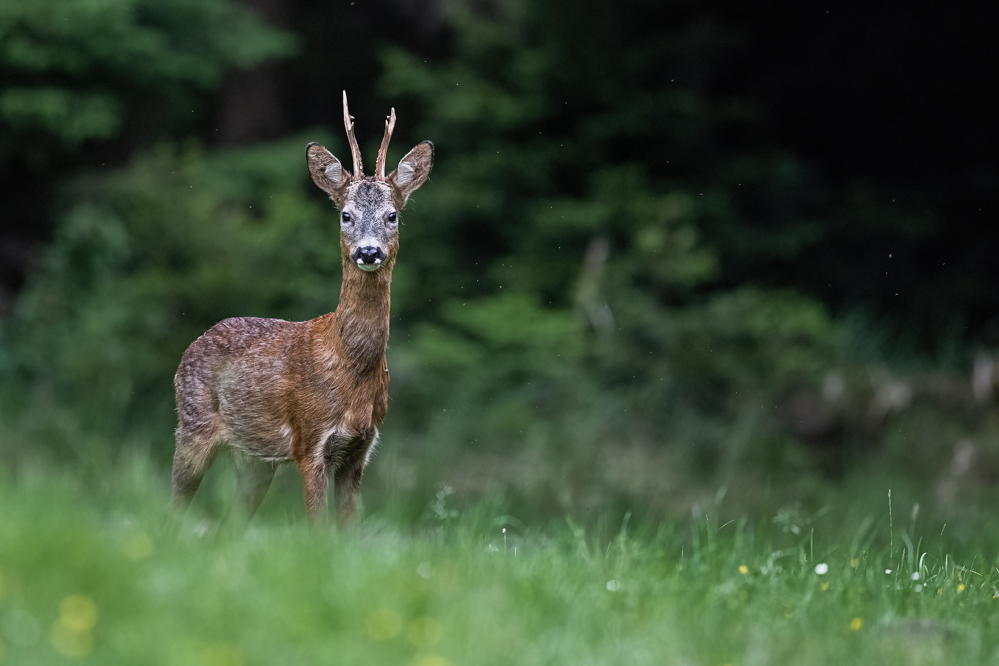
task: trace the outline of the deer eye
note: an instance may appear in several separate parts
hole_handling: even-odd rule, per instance
[[[345,212],[343,212],[341,216],[341,218],[344,223],[348,223],[351,221],[351,217],[349,213]]]
[[[397,218],[397,213],[395,212],[390,212],[387,217],[388,221],[393,223],[396,222]]]

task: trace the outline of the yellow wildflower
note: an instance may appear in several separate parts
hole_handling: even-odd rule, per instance
[[[442,637],[443,631],[443,627],[440,622],[428,616],[425,616],[414,619],[410,624],[407,634],[408,640],[418,648],[426,649],[436,645]]]
[[[60,605],[60,615],[57,621],[53,624],[50,634],[50,642],[55,650],[66,657],[81,657],[90,653],[93,647],[92,629],[98,620],[97,607],[94,601],[88,597],[81,595],[70,595],[63,599]]]
[[[124,553],[129,560],[133,562],[137,562],[148,557],[152,553],[153,547],[152,541],[146,534],[139,532],[131,535],[126,539],[123,545],[123,549]]]
[[[60,604],[60,621],[74,631],[88,631],[97,623],[97,607],[94,601],[88,597],[81,595],[70,595],[62,600]]]
[[[381,641],[392,639],[400,633],[402,626],[402,618],[396,613],[391,610],[385,609],[379,609],[369,614],[366,621],[367,630],[370,636],[376,640]]]

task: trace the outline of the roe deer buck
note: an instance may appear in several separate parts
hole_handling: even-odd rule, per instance
[[[337,522],[342,525],[352,517],[363,471],[378,440],[378,429],[387,412],[389,374],[385,355],[389,334],[390,284],[398,248],[398,216],[411,194],[427,180],[433,163],[433,143],[424,140],[409,152],[390,175],[385,175],[386,154],[395,123],[394,108],[388,117],[373,176],[365,177],[345,93],[343,97],[344,120],[355,172],[349,173],[329,151],[315,142],[306,147],[307,164],[314,183],[328,194],[339,212],[343,279],[337,311],[303,322],[244,317],[223,320],[191,344],[183,356],[175,377],[178,424],[172,474],[175,505],[185,506],[194,495],[205,472],[222,445],[227,444],[236,452],[238,484],[248,519],[253,516],[268,489],[278,463],[295,460],[302,474],[306,509],[310,517],[326,516],[329,475],[333,475]]]

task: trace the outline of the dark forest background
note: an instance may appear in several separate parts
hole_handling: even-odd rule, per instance
[[[8,465],[63,464],[91,474],[136,451],[165,464],[172,452],[172,376],[184,347],[222,317],[244,315],[307,319],[334,309],[339,287],[339,251],[332,208],[307,177],[303,146],[314,139],[345,156],[339,95],[347,89],[364,155],[374,154],[389,106],[400,116],[389,162],[423,138],[436,142],[435,172],[406,211],[393,289],[392,398],[384,448],[365,485],[369,506],[409,497],[416,516],[438,482],[471,496],[493,493],[524,514],[639,504],[648,512],[682,512],[711,489],[804,502],[838,490],[880,496],[886,483],[931,496],[941,513],[992,502],[999,458],[993,351],[999,346],[998,136],[991,104],[999,76],[994,40],[999,5],[983,2],[932,6],[847,2],[828,7],[790,2],[515,1],[97,0],[90,2],[11,0],[0,8],[0,450]]]

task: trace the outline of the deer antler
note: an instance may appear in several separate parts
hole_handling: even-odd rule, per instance
[[[377,158],[375,176],[376,180],[385,181],[385,167],[387,155],[387,151],[391,138],[396,120],[394,106],[386,120],[385,130]]]
[[[360,150],[354,133],[353,118],[349,113],[346,92],[343,90],[343,102],[344,122],[348,139],[350,145],[354,170],[352,176],[352,180],[358,180],[363,179],[363,168]]]

